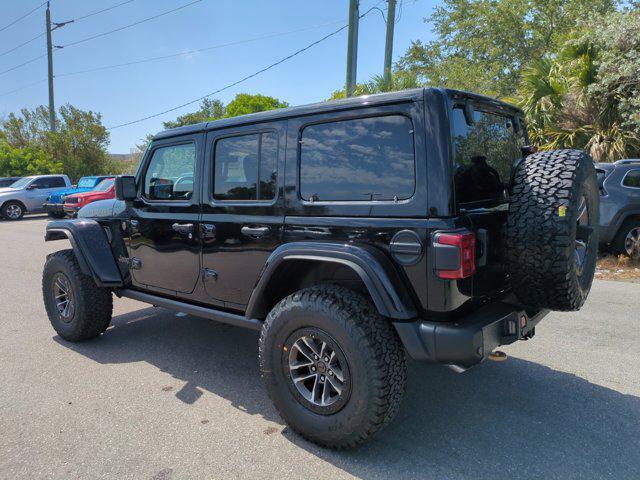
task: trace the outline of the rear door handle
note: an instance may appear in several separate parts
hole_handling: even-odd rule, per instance
[[[241,227],[241,232],[243,235],[255,238],[258,238],[263,236],[269,232],[269,227],[265,226],[258,227],[246,226]]]
[[[183,235],[192,234],[193,232],[194,225],[190,223],[188,224],[175,223],[172,225],[172,229],[176,232]]]

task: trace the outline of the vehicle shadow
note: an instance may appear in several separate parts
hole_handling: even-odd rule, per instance
[[[9,224],[14,223],[18,223],[31,221],[44,220],[53,220],[46,214],[27,214],[20,219],[16,221],[12,221],[8,220],[5,219],[0,216],[0,222],[3,222]]]
[[[487,363],[460,375],[443,368],[410,362],[408,391],[400,412],[392,424],[371,441],[355,451],[337,452],[320,448],[302,439],[287,428],[281,432],[291,442],[322,459],[359,478],[498,478],[521,479],[546,478],[640,478],[640,398],[594,384],[582,378],[532,362],[512,357],[503,364]],[[74,345],[56,337],[59,343],[103,364],[145,361],[187,383],[175,396],[187,404],[193,404],[206,390],[226,399],[239,409],[281,423],[264,390],[257,367],[257,333],[189,316],[179,317],[163,309],[147,308],[113,318],[113,326],[101,338]]]

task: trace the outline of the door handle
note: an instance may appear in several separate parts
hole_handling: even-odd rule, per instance
[[[246,226],[241,227],[241,232],[243,235],[255,238],[258,238],[263,236],[269,232],[269,227],[265,226],[258,227]]]
[[[172,225],[172,229],[176,232],[183,235],[192,234],[194,225],[190,223],[188,224],[175,223]]]

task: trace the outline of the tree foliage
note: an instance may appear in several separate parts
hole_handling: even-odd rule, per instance
[[[194,124],[219,119],[225,116],[225,107],[221,100],[204,98],[201,103],[199,110],[179,116],[173,121],[169,121],[163,122],[163,126],[167,129],[176,128],[181,126]]]
[[[364,83],[357,83],[354,90],[354,95],[368,95],[378,93],[416,88],[421,86],[416,75],[411,72],[403,71],[397,71],[392,73],[390,81],[381,75],[375,75],[368,81]],[[346,90],[342,89],[333,92],[329,100],[341,99],[346,97]]]
[[[522,70],[536,60],[558,48],[572,32],[591,17],[605,14],[615,10],[616,0],[445,0],[425,21],[433,24],[436,40],[426,43],[416,40],[397,64],[398,69],[415,73],[421,81],[428,85],[461,89],[497,96],[509,96],[516,93]]]
[[[640,156],[640,14],[616,12],[593,20],[586,32],[569,39],[557,53],[546,55],[524,71],[519,91],[519,101],[528,118],[530,135],[535,143],[545,148],[579,147],[587,149],[594,159],[601,161],[613,161],[620,158]]]
[[[49,109],[41,105],[34,110],[24,109],[17,114],[11,113],[0,123],[0,174],[25,175],[39,173],[65,173],[73,179],[77,179],[82,176],[111,173],[112,164],[106,150],[109,140],[109,135],[102,123],[100,114],[90,111],[84,111],[68,104],[60,107],[56,115],[57,132],[49,131]]]

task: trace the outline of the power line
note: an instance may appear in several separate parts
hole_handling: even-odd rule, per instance
[[[105,8],[101,10],[90,13],[83,16],[78,17],[70,21],[74,22],[82,20],[98,14],[106,12],[126,4],[131,3],[136,0],[127,0],[118,4]]]
[[[36,36],[12,48],[1,53],[0,52],[0,56],[3,56],[16,50],[30,43],[39,38],[40,38],[46,34],[46,32],[42,32]]]
[[[46,1],[44,2],[20,17],[1,28],[0,27],[0,32],[1,32],[12,26],[33,13],[45,5],[47,3]]]
[[[310,30],[333,24],[340,22],[338,19],[337,21],[328,22],[321,24],[297,29],[288,31],[275,33],[248,39],[214,45],[198,49],[189,50],[176,53],[142,59],[123,63],[108,65],[72,72],[57,74],[55,78],[81,74],[115,68],[128,66],[182,56],[192,55],[192,54],[226,47],[239,45],[286,35]]]
[[[45,54],[40,55],[8,69],[0,72],[0,76],[17,69],[21,67],[34,62],[42,58],[47,56],[46,52]]]
[[[38,81],[24,85],[23,86],[13,90],[7,92],[1,93],[0,92],[0,97],[6,96],[28,88],[48,81],[47,77]]]
[[[135,120],[110,127],[106,130],[112,130],[137,123],[166,114],[201,101],[205,99],[246,81],[263,73],[308,50],[318,44],[324,41],[348,28],[348,25],[345,25],[340,28],[311,43],[287,56],[255,72],[225,86],[215,91],[172,108]],[[374,9],[371,8],[358,17],[363,18]]]
[[[161,13],[121,27],[105,32],[88,37],[69,43],[57,48],[65,48],[76,45],[98,38],[139,25],[148,21],[153,20],[185,8],[200,2],[203,0],[196,0],[191,2],[170,10]]]
[[[304,27],[292,30],[274,33],[248,39],[214,45],[198,49],[190,50],[162,56],[153,57],[122,63],[109,65],[71,72],[55,74],[54,78],[73,76],[86,73],[134,65],[160,60],[190,55],[201,52],[263,40],[319,28],[341,22],[341,20],[336,20],[330,22]],[[31,83],[7,92],[0,94],[0,97],[14,93],[46,81],[46,79]]]

